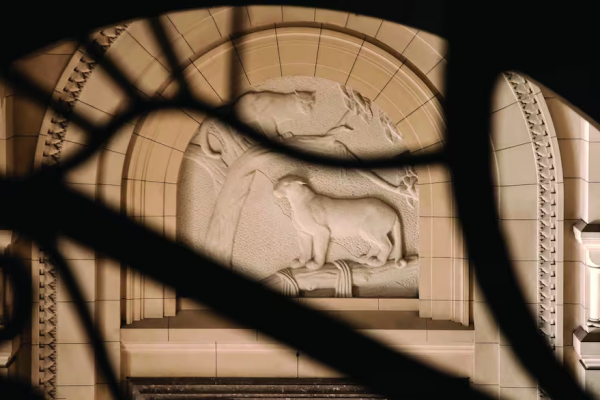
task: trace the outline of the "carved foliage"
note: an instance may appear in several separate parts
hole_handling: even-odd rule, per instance
[[[539,269],[538,322],[539,328],[546,338],[554,351],[556,346],[557,322],[556,284],[557,258],[557,246],[556,177],[555,161],[552,152],[551,138],[532,86],[525,78],[515,73],[506,73],[505,75],[520,103],[524,117],[526,118],[537,162],[539,190],[538,239]],[[540,390],[539,398],[547,398],[546,394]]]
[[[57,271],[47,258],[45,258],[43,252],[40,251],[39,288],[39,319],[38,323],[39,335],[39,358],[38,362],[39,372],[39,385],[44,391],[46,399],[56,399],[57,352],[56,351],[58,318],[57,311]]]
[[[66,83],[58,97],[58,101],[60,108],[60,112],[55,112],[51,120],[51,126],[48,130],[43,155],[42,165],[45,166],[57,164],[61,157],[63,144],[65,139],[66,131],[70,122],[70,115],[82,91],[84,86],[97,64],[95,60],[84,54],[80,59],[77,65],[71,73]],[[93,43],[98,46],[101,54],[105,53],[119,36],[126,30],[129,25],[125,24],[109,28],[102,31],[94,38]]]

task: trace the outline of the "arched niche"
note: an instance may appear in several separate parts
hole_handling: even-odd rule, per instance
[[[383,21],[358,20],[347,14],[343,24],[328,13],[323,21],[310,20],[284,7],[283,20],[256,11],[265,18],[253,18],[248,33],[228,37],[226,17],[231,10],[198,10],[180,13],[172,18],[174,28],[169,34],[195,92],[218,106],[226,100],[228,76],[222,74],[234,51],[241,55],[242,89],[285,74],[317,76],[354,88],[369,98],[390,116],[403,134],[409,150],[416,152],[430,151],[442,147],[444,126],[442,107],[445,42],[426,33]],[[178,173],[185,149],[204,119],[202,115],[187,111],[170,111],[152,114],[127,125],[99,155],[69,177],[70,182],[93,189],[97,197],[149,227],[153,227],[173,239],[176,235],[176,198]],[[544,118],[549,119],[539,88],[529,82],[516,83],[500,78],[493,106],[494,150],[502,224],[508,236],[514,260],[523,266],[528,302],[537,303],[537,282],[531,279],[532,264],[536,274],[540,242],[533,238],[538,237],[539,203],[539,165],[524,104],[520,99],[524,87],[541,106]],[[481,297],[472,292],[464,249],[452,202],[449,176],[443,167],[418,168],[419,182],[420,271],[418,308],[422,316],[459,321],[468,325],[470,311]],[[147,96],[172,95],[174,86],[169,79],[164,57],[153,42],[146,21],[137,22],[104,31],[98,37],[112,37],[108,54],[120,63]],[[83,77],[79,71],[91,66],[88,59],[77,53],[57,84],[57,96],[63,96],[78,110],[97,120],[104,120],[123,107],[124,96],[105,73],[97,70]],[[175,293],[130,272],[124,280],[127,321],[174,314],[176,305]],[[86,144],[76,127],[60,122],[48,111],[41,133],[37,161],[51,163],[54,152],[50,139],[64,133],[62,152],[69,153]],[[416,106],[406,103],[407,99],[417,100]],[[556,205],[557,214],[561,208],[560,195]],[[70,82],[79,79],[77,88]]]

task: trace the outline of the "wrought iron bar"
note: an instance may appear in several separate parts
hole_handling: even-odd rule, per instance
[[[522,363],[554,398],[585,399],[589,398],[557,362],[539,336],[525,306],[523,296],[516,284],[499,227],[492,189],[488,142],[489,104],[493,79],[501,72],[499,60],[485,51],[476,70],[466,74],[461,60],[466,60],[475,44],[456,27],[450,28],[451,60],[448,72],[449,100],[447,104],[449,126],[447,150],[442,153],[358,162],[329,158],[293,149],[281,143],[270,141],[241,122],[227,109],[216,109],[193,97],[158,19],[151,23],[171,67],[171,72],[180,84],[179,97],[173,100],[133,100],[131,107],[103,126],[96,126],[70,109],[71,120],[89,132],[90,142],[85,150],[50,171],[42,171],[20,180],[0,179],[0,220],[29,235],[41,243],[51,243],[59,235],[65,234],[97,250],[105,252],[176,288],[181,294],[196,298],[223,313],[300,349],[368,385],[379,393],[393,397],[403,395],[399,384],[404,377],[407,385],[422,385],[423,397],[439,397],[441,387],[446,395],[458,395],[467,398],[487,398],[480,393],[460,387],[447,376],[409,358],[392,352],[383,346],[354,332],[346,325],[300,306],[252,282],[177,244],[169,242],[111,211],[69,191],[58,179],[61,174],[79,165],[100,149],[121,125],[135,116],[166,108],[194,109],[220,119],[264,146],[302,160],[323,165],[353,168],[390,168],[434,162],[448,162],[467,245],[479,281],[502,330],[515,348]],[[19,73],[10,70],[7,64],[1,66],[3,76],[40,103],[48,104],[59,113],[66,111],[51,96]],[[53,246],[48,246],[66,279],[80,310],[80,315],[96,348],[102,349],[102,340],[94,328],[68,267]],[[65,220],[46,216],[47,225],[39,226],[40,212],[31,207],[26,207],[40,190],[52,191],[55,196],[48,201],[54,209],[76,217]],[[124,75],[92,48],[88,48],[126,93],[133,97],[133,86]],[[219,285],[234,287],[248,299],[243,305],[233,303],[221,291]],[[105,350],[96,354],[114,392],[117,379],[111,374]],[[12,330],[26,323],[27,314],[20,315],[9,324]],[[356,352],[349,358],[339,341],[356,345]],[[24,288],[16,297],[28,305],[31,301]],[[199,265],[203,267],[204,276],[192,282],[188,277],[194,276]],[[472,176],[479,178],[477,195],[470,186]],[[178,262],[166,272],[163,268],[172,258]],[[15,283],[22,290],[23,279],[14,274]],[[5,328],[0,334],[11,338],[13,332]],[[452,8],[452,12],[465,12],[464,5]],[[472,83],[468,89],[459,84],[467,79]],[[457,15],[451,15],[450,21],[462,21]],[[324,330],[316,336],[315,325]],[[348,9],[358,6],[353,2],[348,2]],[[479,210],[477,218],[471,217],[474,210]],[[102,232],[111,232],[111,237],[103,237]],[[84,216],[89,217],[85,224],[80,218]]]

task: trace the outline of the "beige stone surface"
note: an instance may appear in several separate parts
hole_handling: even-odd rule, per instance
[[[453,296],[452,274],[453,270],[452,266],[453,260],[450,258],[433,258],[431,264],[432,285],[431,290],[431,299],[435,301],[452,300]]]
[[[232,68],[239,72],[235,79],[236,84],[241,92],[250,84],[243,70],[242,64],[236,55],[236,51],[232,42],[226,42],[208,54],[197,59],[194,63],[198,69],[217,93],[221,99],[230,99],[229,93],[231,80],[228,74],[223,74],[223,71],[227,71]]]
[[[161,86],[164,81],[168,80],[170,75],[169,71],[164,65],[169,65],[168,62],[163,61],[153,60],[143,71],[136,82],[136,85],[146,96],[153,97]]]
[[[317,64],[315,76],[328,79],[345,85],[349,75],[355,62],[363,42],[362,39],[351,37],[335,31],[323,29],[321,34],[317,59]]]
[[[349,14],[348,12],[329,10],[316,8],[315,21],[318,22],[327,23],[345,27],[347,23]]]
[[[136,345],[129,344],[123,349],[121,374],[122,378],[127,377],[198,377],[202,376],[207,377],[216,376],[216,350],[214,344],[165,344],[161,346],[140,344]]]
[[[201,54],[207,50],[211,44],[221,39],[221,35],[213,18],[205,8],[200,10],[195,10],[185,11],[169,14],[169,18],[177,29],[182,35],[185,40],[195,54]]]
[[[447,63],[446,59],[441,59],[426,75],[429,80],[435,86],[442,96],[445,96],[446,92],[446,83],[445,85]]]
[[[429,89],[421,85],[416,76],[406,67],[400,69],[387,84],[375,101],[379,105],[386,111],[392,120],[396,123],[412,114],[434,96]]]
[[[258,26],[277,23],[282,22],[283,18],[283,13],[282,6],[247,6],[248,15],[253,26]]]
[[[316,9],[307,7],[287,6],[282,6],[283,21],[315,21],[315,17]]]
[[[537,235],[538,229],[536,220],[501,220],[501,225],[508,247],[510,256],[512,260],[527,261],[537,261]]]
[[[285,27],[276,29],[277,36],[277,40],[279,44],[279,55],[283,76],[294,75],[314,75],[315,71],[319,41],[321,30],[316,28],[302,27]],[[290,7],[283,7],[285,9]]]
[[[78,100],[107,113],[113,115],[125,106],[125,94],[111,78],[101,68],[97,68],[87,81],[84,90],[83,89]]]
[[[232,19],[235,8],[233,7],[216,7],[208,9],[215,22],[221,36],[225,38],[233,33]],[[240,16],[240,30],[243,31],[250,28],[252,26],[248,14],[246,7],[239,7],[237,11]]]
[[[57,314],[60,315],[60,322],[57,329],[57,343],[68,343],[72,344],[79,343],[89,343],[91,342],[81,322],[80,316],[77,310],[76,304],[72,302],[58,302],[56,306],[57,308]],[[96,304],[93,302],[84,303],[89,311],[93,320],[96,313]]]
[[[432,218],[432,257],[437,257],[441,258],[448,257],[452,257],[453,226],[454,222],[452,218]],[[426,235],[426,232],[422,233]]]
[[[362,46],[352,69],[351,74],[346,84],[371,99],[375,99],[401,66],[402,62],[380,48],[366,41]]]
[[[526,199],[532,199],[536,197],[539,189],[537,185],[531,184],[526,185],[510,186],[500,187],[499,190],[500,197],[499,202],[499,214],[501,219],[513,219],[517,220],[528,219],[537,219],[538,215],[538,205],[532,201],[523,201]]]
[[[95,303],[96,307],[96,311],[95,315],[98,326],[104,340],[112,342],[118,342],[120,339],[120,333],[121,317],[120,313],[121,309],[120,300],[100,300]]]
[[[125,155],[109,150],[101,150],[99,154],[98,165],[97,182],[101,184],[120,185],[123,174],[123,168],[125,161]]]
[[[250,329],[169,329],[169,342],[178,343],[206,343],[229,344],[257,343],[257,331]]]
[[[379,30],[383,23],[383,20],[367,16],[351,13],[350,12],[347,22],[346,27],[353,30],[360,32],[372,37],[376,37]]]
[[[218,105],[222,104],[222,100],[217,93],[211,86],[206,79],[198,69],[195,64],[193,64],[184,69],[184,77],[191,92],[201,100],[211,105]],[[179,89],[178,83],[174,81],[167,85],[161,95],[166,98],[170,98],[174,96]]]
[[[58,386],[56,394],[57,398],[62,399],[69,400],[92,399],[94,398],[96,391],[95,385],[88,385],[86,386]]]
[[[414,29],[388,21],[383,21],[378,33],[377,32],[376,38],[400,53],[403,53],[416,34]]]
[[[434,98],[430,98],[423,103],[422,106],[413,111],[406,119],[413,128],[417,135],[420,143],[423,148],[428,148],[439,143],[444,139],[446,127],[445,120],[441,111],[441,106],[438,100]],[[425,100],[429,93],[421,91],[421,100]],[[432,175],[432,182],[449,181],[449,179],[437,180]],[[430,167],[430,172],[435,167]]]
[[[120,300],[121,296],[121,267],[119,261],[109,258],[96,258],[96,300]]]
[[[122,177],[133,178],[124,182],[128,212],[173,239],[176,231],[176,187],[182,155],[195,129],[190,129],[179,135],[175,120],[169,120],[162,134],[146,138],[133,137],[124,173],[122,155],[127,153],[133,125],[125,127],[98,160],[69,177],[70,183],[83,184],[91,195],[95,184],[98,198],[119,208]],[[493,139],[498,163],[500,212],[513,258],[525,261],[515,263],[528,302],[537,302],[537,170],[526,127],[509,86],[500,82],[492,106],[494,126],[499,133]],[[557,224],[565,244],[564,305],[558,313],[564,316],[564,343],[570,343],[571,333],[580,323],[582,312],[579,263],[581,251],[572,237],[572,223],[579,218],[595,219],[600,188],[594,146],[579,143],[585,132],[579,117],[554,98],[547,102],[556,128],[566,177],[578,178],[584,174],[592,181],[589,185],[578,179],[567,179],[560,187],[564,192],[565,218],[574,220]],[[428,34],[397,25],[362,16],[307,8],[250,6],[242,9],[247,26],[299,19],[323,21],[375,36],[400,52],[425,73],[442,93],[446,49],[443,41]],[[448,218],[454,215],[448,183],[436,183],[421,187],[419,254],[421,258],[421,279],[432,283],[420,292],[423,300],[440,299],[429,304],[429,315],[439,318],[456,306],[449,300],[448,271],[456,265],[446,261],[458,256],[459,239],[455,222]],[[276,75],[314,74],[320,30],[312,28],[278,28],[237,40],[244,54],[244,41],[253,42],[245,56],[244,66],[252,84]],[[497,329],[483,303],[476,302],[473,306],[476,331],[437,331],[430,336],[431,341],[469,342],[471,334],[477,343],[474,355],[442,356],[438,365],[480,378],[491,388],[497,388],[492,378],[502,385],[502,396],[521,399],[533,395],[534,387],[524,380],[504,346],[499,347],[497,373],[487,368],[478,371],[478,346],[495,346]],[[348,83],[373,100],[396,72],[397,60],[372,45],[344,37],[333,60],[319,58],[319,66],[334,71],[329,77],[339,82],[348,78]],[[409,104],[422,93],[433,96],[418,82],[411,86],[409,77],[397,84],[411,87],[404,96],[384,102],[395,95],[388,91],[381,101],[385,110],[404,119],[398,126],[409,149],[436,148],[443,138],[444,124],[439,105],[431,103]],[[143,374],[163,373],[167,376],[217,375],[217,347],[164,347],[160,350],[126,350],[125,368],[139,365]],[[171,14],[172,29],[168,32],[178,50],[187,47],[184,59],[204,51],[205,47],[230,33],[231,7]],[[292,351],[275,348],[234,348],[225,348],[223,373],[242,373],[244,369],[259,363],[257,374],[279,373],[283,376],[328,376],[326,372]],[[166,76],[164,66],[153,57],[160,57],[146,31],[132,29],[117,41],[111,53],[131,76],[139,76],[138,84],[146,94],[152,94]],[[87,301],[100,300],[95,307],[119,303],[120,291],[114,288],[120,280],[118,273],[101,273],[102,260],[97,260],[94,274],[94,253],[88,250],[68,248],[67,252],[82,283]],[[185,71],[197,91],[216,104],[221,104],[220,95],[225,97],[228,77],[221,74],[234,52],[229,41],[214,54],[202,57]],[[102,72],[94,71],[77,105],[102,122],[121,107],[122,94]],[[89,365],[75,358],[85,353],[81,348],[71,353],[62,347],[62,360],[81,367],[74,372],[63,366],[61,385],[65,397],[79,396],[77,390],[87,391],[95,381],[86,374]],[[19,137],[6,144],[16,171],[21,172],[31,169],[38,138]],[[17,118],[10,118],[11,135],[37,134],[43,112],[23,106]],[[72,327],[67,303],[61,303],[64,326],[59,333],[63,339],[81,341],[81,332]],[[166,308],[162,293],[145,299],[148,315],[161,316]],[[448,173],[440,169],[427,168],[427,173],[420,174],[421,183],[448,182]],[[64,154],[80,149],[85,137],[71,127]],[[387,340],[421,340],[402,332],[386,332]],[[191,332],[181,332],[180,341],[207,340]],[[170,334],[158,328],[158,334],[134,339],[154,341]],[[58,63],[48,61],[44,74],[59,71]],[[382,309],[381,299],[375,303],[363,302],[360,307]],[[120,322],[120,311],[113,307],[108,320]],[[589,169],[581,170],[582,159],[589,156]],[[108,336],[114,338],[120,327],[113,325]],[[171,84],[165,93],[171,96],[176,85]],[[152,367],[161,365],[167,372],[156,372]],[[83,385],[69,393],[72,382]],[[325,49],[333,34],[325,33]],[[238,353],[243,355],[239,366],[234,363]],[[66,301],[65,290],[61,288],[59,298]],[[65,48],[52,51],[68,54],[71,50]],[[19,106],[19,100],[14,98],[11,107]],[[175,354],[174,358],[163,358],[166,353]],[[281,367],[273,373],[272,365]]]
[[[251,84],[255,84],[274,77],[281,77],[281,71],[278,44],[274,29],[251,33],[233,41],[234,45],[239,56],[245,72]],[[279,11],[280,16],[280,7],[278,7]]]
[[[295,350],[276,345],[260,344],[262,345],[250,344],[219,344],[217,347],[217,376],[238,377],[298,377],[298,362]]]
[[[338,298],[301,298],[299,300],[300,304],[323,310],[379,310],[379,299],[353,298],[346,299]]]
[[[57,385],[60,386],[66,385],[71,386],[95,385],[95,371],[93,351],[93,346],[89,344],[57,344]]]
[[[161,182],[143,182],[144,198],[145,202],[144,203],[143,216],[164,216],[164,208],[165,188],[165,184]]]
[[[95,265],[94,260],[76,259],[72,259],[67,261],[79,286],[85,301],[91,302],[95,300],[96,292]],[[65,301],[72,301],[67,289],[62,280],[58,280],[57,299],[58,302]]]
[[[433,69],[444,56],[445,54],[443,41],[438,38],[436,40],[433,36],[420,31],[410,42],[402,54],[406,57],[420,70],[426,74]]]
[[[499,110],[493,113],[491,118],[492,142],[496,151],[528,143],[531,141],[527,123],[522,116],[521,104],[515,103]]]
[[[528,184],[533,184],[537,183],[537,173],[534,162],[532,145],[527,143],[495,152],[498,164],[499,176],[499,185],[504,186]]]
[[[477,384],[498,384],[499,372],[499,364],[498,360],[499,356],[499,345],[495,344],[479,343],[475,343],[475,361],[473,382]]]
[[[169,341],[169,333],[167,327],[160,329],[149,328],[139,329],[121,329],[120,335],[122,343],[165,343]]]

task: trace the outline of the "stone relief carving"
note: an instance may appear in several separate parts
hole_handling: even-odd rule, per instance
[[[384,265],[390,256],[403,267],[407,263],[402,258],[402,250],[400,220],[395,210],[381,200],[374,198],[350,199],[336,199],[315,193],[304,179],[297,176],[290,175],[284,177],[277,182],[274,188],[275,197],[286,197],[291,206],[291,218],[297,233],[300,250],[300,257],[293,262],[291,268],[305,267],[312,270],[319,269],[324,265],[329,243],[330,237],[345,237],[360,236],[370,244],[369,252],[363,256],[363,262],[369,266],[378,267]],[[393,239],[391,243],[389,236]]]
[[[346,276],[354,287],[365,285],[360,295],[416,297],[418,276],[416,205],[418,201],[417,174],[411,167],[392,171],[348,171],[330,168],[319,168],[295,161],[259,146],[217,120],[207,119],[202,124],[185,152],[179,187],[195,186],[199,179],[212,188],[213,196],[202,204],[214,204],[210,216],[196,217],[186,211],[186,207],[195,208],[196,214],[204,213],[191,193],[184,197],[178,224],[179,239],[205,252],[214,259],[235,269],[240,268],[259,279],[271,278],[274,273],[277,278],[299,283],[292,293],[319,292],[307,288],[332,286],[331,276]],[[362,155],[392,155],[404,152],[402,136],[386,115],[368,99],[353,90],[319,78],[294,77],[274,79],[241,96],[232,106],[240,118],[268,137],[284,142],[289,146],[326,155],[359,160]],[[292,241],[280,252],[257,256],[272,243],[246,245],[251,241],[274,235],[277,230],[282,233],[273,237],[273,241]],[[301,183],[297,180],[283,189],[285,178],[295,175],[307,176]],[[251,236],[245,233],[253,223],[253,229],[266,230],[265,236]],[[264,218],[258,218],[259,213],[279,221],[270,226]],[[264,270],[256,271],[243,264],[260,264]],[[285,251],[293,252],[295,248],[298,253],[285,261]],[[311,196],[310,205],[303,208],[300,199],[307,200]],[[331,192],[321,190],[323,185],[337,188]],[[304,217],[294,218],[300,209],[304,209]],[[307,226],[310,219],[324,223]],[[316,272],[308,279],[302,271]],[[410,237],[407,244],[402,240],[407,231]],[[292,263],[295,268],[288,273],[284,272]]]
[[[396,262],[392,260],[377,268],[368,267],[363,264],[344,260],[338,260],[326,264],[318,270],[310,270],[305,267],[295,269],[287,268],[278,272],[263,280],[265,285],[290,297],[299,297],[303,293],[322,291],[330,293],[331,297],[342,298],[349,298],[354,297],[353,287],[361,288],[368,285],[385,284],[390,272],[400,272],[397,270],[403,269],[403,276],[395,282],[402,287],[410,290],[418,284],[418,276],[415,272],[418,267],[418,257],[411,257],[403,268]]]

